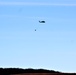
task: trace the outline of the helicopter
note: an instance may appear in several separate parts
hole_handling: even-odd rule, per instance
[[[45,21],[39,21],[39,23],[45,23]]]

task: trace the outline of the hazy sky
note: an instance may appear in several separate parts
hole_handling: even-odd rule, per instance
[[[0,67],[9,67],[32,68],[42,68],[59,71],[66,72],[76,72],[76,0],[10,0],[0,0]],[[39,20],[45,20],[46,22],[45,24],[41,24],[40,25]],[[37,31],[34,30],[36,29]]]

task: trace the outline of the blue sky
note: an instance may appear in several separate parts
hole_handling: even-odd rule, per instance
[[[0,0],[0,67],[11,67],[30,68],[43,68],[47,69],[60,71],[65,72],[76,72],[76,34],[76,0],[10,0]],[[45,24],[41,24],[40,25],[39,20],[45,20],[46,22]],[[37,31],[34,30],[36,29]]]

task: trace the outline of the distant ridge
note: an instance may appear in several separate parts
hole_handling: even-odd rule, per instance
[[[62,72],[52,70],[42,69],[34,69],[30,68],[26,69],[18,68],[0,68],[0,75],[6,75],[17,74],[30,73],[57,73],[57,75],[59,74],[60,75],[61,73]],[[76,75],[74,72],[73,75]],[[67,74],[68,74],[68,73],[67,72]]]

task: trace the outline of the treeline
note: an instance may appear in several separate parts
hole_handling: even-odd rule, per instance
[[[40,69],[34,69],[30,68],[26,69],[18,68],[0,68],[0,75],[6,75],[17,74],[28,73],[57,73],[57,75],[70,75],[68,74],[72,75],[76,75],[76,73],[63,73],[56,71],[52,70]],[[50,75],[51,75],[52,74],[50,74]]]
[[[52,70],[40,69],[30,69],[32,68],[27,69],[15,68],[0,68],[0,75],[8,75],[13,74],[26,73],[60,73],[60,72]]]

